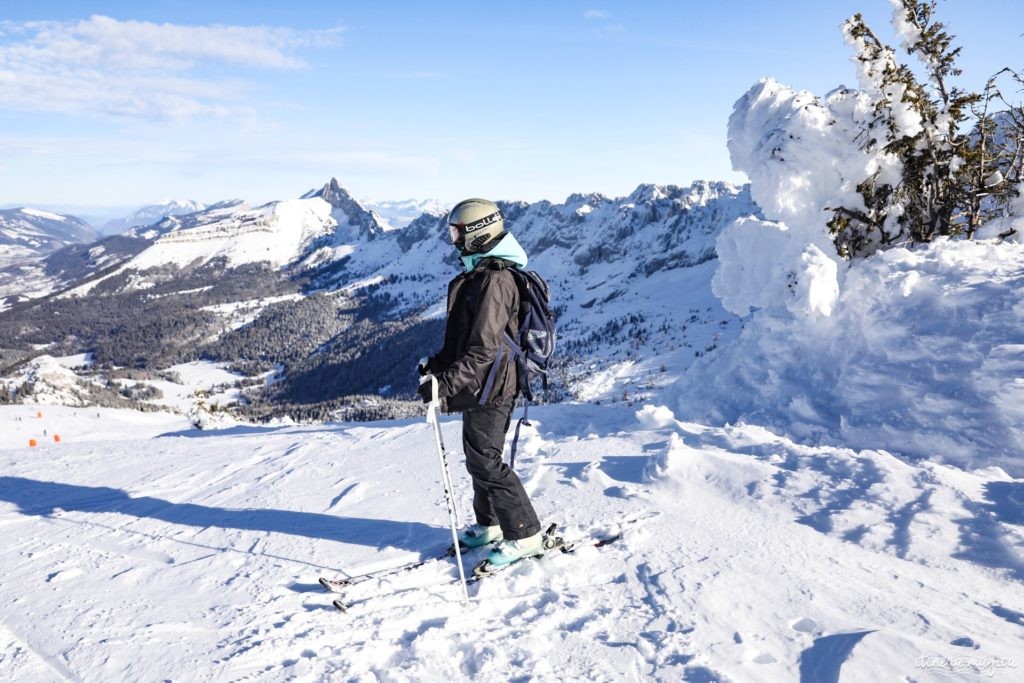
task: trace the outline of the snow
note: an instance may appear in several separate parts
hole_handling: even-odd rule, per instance
[[[89,353],[82,353],[69,356],[59,357],[54,359],[56,363],[66,368],[72,369],[84,366],[91,367],[94,363],[93,354]]]
[[[329,205],[321,199],[278,201],[255,211],[232,214],[222,222],[202,225],[195,228],[178,230],[161,236],[154,245],[137,256],[124,267],[141,270],[167,263],[186,265],[197,260],[203,262],[219,256],[226,257],[229,264],[235,266],[247,263],[265,261],[275,265],[282,265],[295,259],[312,240],[329,232],[333,226]]]
[[[246,264],[264,262],[273,267],[281,267],[297,259],[314,241],[330,236],[337,222],[331,217],[331,206],[319,198],[275,202],[253,209],[240,202],[229,202],[211,206],[202,212],[186,216],[190,221],[183,224],[181,218],[172,216],[143,230],[130,231],[126,234],[156,240],[152,245],[107,275],[71,289],[60,296],[85,296],[100,283],[126,270],[144,270],[169,264],[180,266],[198,265],[215,258],[224,258],[228,266],[235,267]],[[137,278],[133,287],[144,288],[153,284]]]
[[[209,415],[205,408],[211,406],[220,406],[240,401],[241,392],[236,385],[243,376],[227,370],[227,364],[208,361],[194,361],[169,367],[165,372],[176,381],[158,379],[138,380],[116,380],[117,384],[125,386],[143,385],[157,388],[163,394],[162,398],[151,399],[146,402],[180,414],[188,415],[193,420],[202,420],[204,424],[234,424],[234,420],[228,421],[224,416],[216,415],[217,420],[210,421],[214,416]]]
[[[816,243],[803,243],[785,224],[750,218],[740,218],[722,233],[715,244],[720,263],[712,281],[713,290],[727,310],[742,317],[755,309],[785,307],[794,311],[830,315],[838,293],[838,268],[835,258],[825,253]]]
[[[71,362],[81,357],[57,358],[44,354],[31,360],[19,369],[16,374],[0,379],[0,392],[9,393],[27,383],[32,386],[32,397],[35,402],[42,404],[73,406],[88,405],[89,401],[86,390],[86,385],[71,369]]]
[[[163,412],[142,412],[93,407],[75,407],[40,404],[0,406],[0,454],[13,457],[20,454],[19,460],[33,460],[25,455],[36,452],[40,458],[60,455],[69,449],[74,450],[77,444],[91,444],[95,445],[135,443],[169,432],[191,427],[184,417]],[[38,443],[37,449],[28,451],[28,440],[35,438]],[[61,437],[61,442],[55,443],[52,438],[55,433]],[[5,466],[5,474],[11,471]]]
[[[627,198],[572,194],[563,205],[511,203],[504,207],[513,230],[558,295],[560,337],[575,358],[562,377],[578,403],[535,407],[519,444],[518,471],[545,524],[556,521],[567,535],[624,533],[619,543],[522,564],[474,586],[469,610],[459,605],[451,559],[347,590],[348,614],[336,612],[315,581],[319,575],[353,575],[432,555],[450,538],[431,438],[423,422],[245,425],[209,408],[238,400],[237,377],[222,364],[196,362],[170,368],[182,381],[113,379],[114,384],[159,387],[165,414],[54,406],[81,403],[81,380],[68,370],[91,359],[36,357],[4,386],[35,382],[39,405],[0,406],[1,603],[9,606],[0,627],[0,678],[14,680],[916,680],[1014,675],[1022,656],[1024,553],[1024,306],[1019,297],[1024,278],[1024,198],[970,242],[942,240],[850,262],[839,260],[825,226],[832,206],[860,206],[856,185],[870,174],[898,178],[899,162],[856,143],[859,128],[873,116],[868,95],[841,87],[821,99],[765,78],[738,101],[728,127],[733,164],[752,179],[751,193],[725,184],[641,185]],[[410,241],[358,205],[334,181],[301,199],[254,208],[234,201],[137,231],[158,241],[124,268],[188,264],[223,255],[230,264],[346,261],[315,285],[347,296],[371,287],[425,318],[441,318],[452,248],[426,217]],[[462,520],[471,520],[470,486],[462,464],[458,418],[443,422]],[[288,296],[208,306],[235,328]],[[886,91],[899,132],[910,135],[916,124],[899,91]]]
[[[300,300],[303,296],[299,294],[291,294],[274,297],[266,297],[258,299],[204,306],[201,310],[211,311],[220,315],[225,318],[227,329],[237,329],[255,320],[265,308],[275,303]]]
[[[765,308],[753,314],[736,341],[701,360],[680,381],[674,397],[692,419],[734,422],[751,421],[812,443],[837,443],[860,449],[885,449],[903,456],[956,464],[969,469],[996,465],[1016,476],[1024,476],[1024,307],[1019,300],[1024,268],[1024,244],[989,241],[942,241],[914,249],[893,249],[850,265],[834,307],[828,316],[783,307]]]
[[[711,289],[728,311],[747,318],[738,337],[724,339],[718,352],[704,356],[682,377],[667,399],[691,420],[756,423],[803,442],[890,451],[900,457],[955,464],[968,470],[996,466],[1015,476],[1024,476],[1024,403],[1023,309],[1018,300],[1024,269],[1024,248],[996,236],[1022,227],[1020,205],[978,234],[986,239],[971,241],[939,240],[926,246],[891,248],[868,258],[844,262],[837,256],[826,226],[831,206],[862,206],[855,185],[878,169],[883,175],[899,168],[895,160],[865,151],[856,134],[870,114],[865,94],[838,88],[822,100],[763,78],[737,102],[729,123],[729,147],[735,167],[751,176],[751,194],[763,210],[764,218],[741,217],[720,234],[715,245],[719,258]]]
[[[239,426],[219,431],[191,431],[180,416],[48,407],[42,419],[68,436],[30,451],[21,441],[43,425],[30,406],[1,406],[0,519],[6,538],[0,553],[0,601],[8,606],[0,636],[0,676],[8,680],[358,680],[517,679],[736,680],[943,680],[942,662],[958,658],[964,676],[992,666],[1001,677],[1019,663],[1024,594],[1014,588],[1024,574],[1019,508],[1020,483],[995,470],[971,474],[934,463],[911,464],[880,451],[802,446],[754,426],[710,427],[680,421],[663,404],[634,409],[618,406],[543,406],[531,411],[534,427],[524,431],[518,469],[544,522],[560,522],[566,535],[624,532],[617,544],[525,563],[472,587],[469,609],[461,607],[451,560],[348,590],[349,613],[336,612],[315,581],[319,575],[352,575],[418,558],[444,547],[449,533],[428,427],[420,420],[367,424]],[[462,519],[470,517],[470,486],[455,452],[451,468]],[[443,427],[447,443],[459,443],[459,420],[446,417]]]
[[[97,238],[95,230],[79,218],[28,208],[0,210],[0,297],[3,289],[34,288],[32,273],[40,259],[68,244],[89,242]]]
[[[53,221],[65,221],[66,217],[58,214],[29,208],[21,208],[20,212],[31,216]]]
[[[924,122],[921,115],[907,98],[907,86],[901,83],[885,83],[897,69],[897,59],[891,48],[875,46],[863,37],[854,37],[850,21],[843,24],[843,31],[846,41],[853,49],[851,60],[857,68],[859,82],[863,91],[874,101],[884,101],[891,120],[895,137],[914,137],[924,130]],[[911,22],[907,21],[901,2],[894,0],[893,25],[898,36],[902,38],[904,47],[908,52],[920,38],[920,34]]]
[[[238,380],[240,376],[225,369],[225,364],[206,361],[196,361],[172,366],[167,370],[180,376],[184,384],[199,387],[204,387],[208,388],[218,384],[232,383]]]
[[[365,198],[359,201],[365,208],[378,214],[391,228],[396,229],[404,228],[417,218],[426,213],[440,216],[448,213],[451,206],[433,199],[421,200],[412,199],[406,200],[376,200]]]

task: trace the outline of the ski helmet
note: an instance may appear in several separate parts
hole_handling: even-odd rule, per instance
[[[480,252],[481,247],[504,234],[504,217],[499,207],[493,202],[479,198],[472,198],[459,202],[451,211],[448,217],[449,233],[452,243],[458,247],[466,254]]]

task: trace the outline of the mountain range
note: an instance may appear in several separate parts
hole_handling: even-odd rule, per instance
[[[189,214],[205,209],[205,204],[191,200],[181,200],[173,199],[156,204],[144,206],[125,217],[108,221],[100,228],[100,232],[105,235],[118,234],[135,227],[152,225],[169,216],[176,216]]]
[[[445,284],[462,266],[447,239],[443,210],[437,206],[400,227],[353,198],[335,178],[298,198],[252,207],[239,200],[222,202],[91,242],[66,246],[19,270],[17,283],[0,270],[0,346],[19,362],[43,352],[52,356],[92,352],[99,369],[125,367],[157,371],[177,363],[201,358],[225,363],[250,377],[263,377],[248,394],[248,409],[258,417],[286,413],[301,417],[322,416],[355,394],[394,399],[412,396],[414,360],[440,344]],[[548,398],[596,396],[602,392],[582,381],[601,365],[641,362],[655,351],[677,350],[684,366],[739,328],[737,318],[723,310],[710,290],[716,235],[739,216],[760,214],[746,187],[702,180],[686,187],[643,184],[625,198],[576,193],[563,202],[500,202],[509,227],[531,255],[531,265],[551,283],[561,337],[559,362]]]

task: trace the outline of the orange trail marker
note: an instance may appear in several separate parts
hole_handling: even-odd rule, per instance
[[[59,435],[58,434],[54,434],[53,439],[55,443],[60,443],[61,439]]]
[[[38,411],[37,414],[37,418],[42,418],[43,416],[43,415],[42,411]]]
[[[29,447],[33,448],[37,446],[37,442],[36,439],[29,439]]]

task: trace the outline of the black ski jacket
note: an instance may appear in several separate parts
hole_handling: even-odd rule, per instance
[[[481,260],[473,270],[455,277],[448,286],[448,308],[444,344],[440,352],[428,360],[428,370],[437,376],[442,409],[447,412],[459,412],[481,405],[499,405],[514,401],[518,391],[518,379],[514,360],[504,340],[506,334],[515,339],[518,325],[519,291],[513,275],[506,270],[515,267],[512,262],[494,257]],[[500,364],[494,369],[495,360]]]

